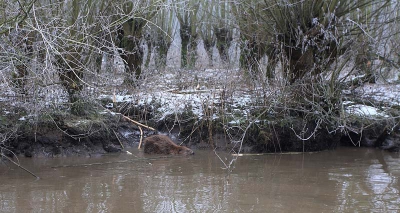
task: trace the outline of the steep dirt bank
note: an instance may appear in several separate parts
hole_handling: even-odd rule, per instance
[[[313,115],[313,111],[306,107],[292,101],[305,96],[290,96],[290,93],[284,93],[288,86],[276,84],[255,85],[248,83],[239,70],[208,69],[201,72],[186,70],[176,70],[164,75],[153,73],[145,78],[139,88],[124,87],[119,81],[104,92],[89,88],[83,92],[88,100],[89,106],[99,106],[80,117],[73,116],[67,113],[69,105],[64,102],[66,98],[58,95],[64,101],[59,101],[54,109],[49,107],[51,97],[45,95],[40,109],[35,108],[34,102],[19,102],[22,107],[18,108],[16,100],[2,99],[0,103],[1,112],[0,117],[1,152],[7,155],[52,156],[88,155],[111,152],[119,152],[123,147],[138,146],[140,132],[136,125],[122,118],[120,114],[111,113],[103,108],[108,108],[112,111],[121,113],[135,120],[146,124],[172,136],[178,142],[195,149],[217,149],[241,153],[317,151],[335,148],[340,145],[378,147],[392,151],[398,151],[400,146],[399,128],[395,125],[399,116],[394,108],[385,108],[387,104],[368,104],[346,97],[342,97],[348,101],[343,101],[330,106],[336,111],[323,117],[320,110],[315,114],[317,118],[304,117],[303,109],[308,110],[309,115]],[[319,120],[333,121],[333,127]],[[144,136],[155,133],[144,130]],[[371,122],[360,122],[365,118]],[[108,78],[117,81],[116,78]]]
[[[33,156],[38,157],[42,156],[49,157],[79,155],[89,155],[116,152],[120,152],[123,148],[137,146],[140,138],[140,132],[137,126],[126,120],[121,115],[104,112],[85,117],[77,117],[70,114],[55,114],[41,116],[38,121],[33,122],[29,118],[16,120],[9,117],[8,120],[3,119],[4,122],[18,122],[18,127],[14,133],[10,132],[10,138],[4,141],[0,146],[2,153],[11,157],[15,155],[20,156],[32,157]],[[144,130],[144,136],[152,133]]]
[[[6,131],[8,126],[14,126],[16,129],[8,129],[10,137],[3,142],[0,146],[2,153],[8,156],[45,157],[72,156],[77,155],[91,155],[115,152],[119,152],[125,148],[132,147],[137,147],[140,140],[140,132],[138,127],[120,114],[113,113],[109,111],[100,110],[81,117],[62,112],[40,115],[36,121],[33,117],[23,116],[23,111],[10,113],[2,117],[2,130]],[[195,116],[192,112],[188,111],[184,113],[166,116],[161,120],[152,119],[152,112],[148,110],[149,125],[155,127],[159,132],[169,133],[176,143],[181,143],[194,149],[214,149],[244,153],[306,151],[317,151],[335,148],[338,144],[340,137],[322,130],[314,131],[315,125],[307,124],[307,131],[302,135],[312,135],[311,139],[307,141],[300,140],[294,131],[301,131],[302,125],[301,120],[296,120],[297,124],[277,125],[279,124],[254,125],[245,132],[241,132],[237,129],[224,127],[221,120],[209,120]],[[131,109],[126,112],[131,113],[132,118],[144,116],[139,113],[141,108]],[[143,128],[143,138],[154,133],[154,131],[149,131]]]
[[[236,128],[222,128],[219,120],[213,120],[211,125],[203,120],[189,120],[189,113],[177,115],[180,121],[187,121],[180,124],[175,123],[175,119],[167,115],[164,120],[156,122],[149,122],[162,132],[169,133],[175,142],[183,144],[193,149],[215,149],[236,153],[269,153],[292,152],[309,152],[333,149],[340,145],[349,146],[359,146],[376,147],[391,151],[399,151],[399,134],[395,133],[389,134],[384,125],[377,125],[366,130],[361,134],[352,133],[347,136],[339,132],[335,133],[327,131],[327,128],[318,127],[316,123],[312,122],[305,123],[300,119],[293,119],[290,123],[282,124],[275,122],[254,124],[247,129],[245,134]],[[107,153],[120,152],[125,148],[137,147],[140,140],[140,132],[138,127],[121,115],[105,111],[90,116],[78,117],[67,114],[56,113],[41,116],[39,120],[34,122],[28,118],[18,119],[14,116],[2,117],[2,124],[4,128],[9,123],[18,123],[15,132],[10,132],[10,137],[0,145],[1,153],[10,157],[16,156],[37,157],[54,157],[79,155],[88,156]],[[154,134],[154,131],[149,131],[143,128],[143,137]]]

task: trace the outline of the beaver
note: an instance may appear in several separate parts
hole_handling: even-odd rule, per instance
[[[190,149],[184,146],[180,146],[175,144],[168,136],[162,135],[153,135],[149,137],[148,137],[143,141],[144,145],[144,153],[149,154],[155,154],[176,155],[191,155],[195,153]]]

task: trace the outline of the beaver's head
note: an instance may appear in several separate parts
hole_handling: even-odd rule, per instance
[[[194,153],[192,150],[184,146],[180,146],[179,149],[178,154],[181,155],[193,155]]]

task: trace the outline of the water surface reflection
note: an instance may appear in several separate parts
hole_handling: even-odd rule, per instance
[[[310,154],[248,156],[240,157],[233,172],[229,175],[222,168],[222,162],[210,151],[197,151],[196,155],[188,157],[156,158],[145,156],[137,152],[132,156],[123,154],[105,156],[94,158],[25,159],[21,159],[24,165],[42,178],[36,181],[28,174],[9,165],[0,164],[0,212],[367,212],[400,212],[399,180],[400,170],[400,161],[399,154],[393,154],[373,149],[351,148],[342,148],[337,150]],[[71,167],[57,167],[61,165],[78,165]]]

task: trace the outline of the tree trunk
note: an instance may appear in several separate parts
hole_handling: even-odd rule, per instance
[[[61,83],[66,90],[68,94],[69,99],[69,103],[74,104],[80,99],[79,94],[83,88],[82,82],[81,80],[83,76],[83,68],[79,61],[81,60],[79,52],[68,52],[68,53],[56,57],[58,66],[59,68],[58,73]],[[71,112],[72,114],[79,115],[80,113],[72,107]]]
[[[251,39],[252,40],[246,39],[241,40],[243,41],[241,45],[240,62],[240,67],[249,71],[250,74],[259,72],[259,62],[264,54],[265,54],[264,45],[258,43]]]
[[[156,66],[157,69],[161,70],[165,69],[165,68],[167,64],[167,56],[169,48],[170,48],[171,42],[169,42],[165,39],[164,35],[160,35],[157,42],[157,53],[158,57],[155,58],[155,62]]]
[[[124,51],[120,55],[124,62],[125,68],[127,75],[125,79],[125,83],[132,84],[134,83],[135,79],[139,79],[141,72],[142,71],[141,66],[143,62],[143,53],[144,55],[143,49],[140,45],[140,40],[137,38],[130,36],[126,37],[124,37],[122,41],[124,49]]]
[[[141,67],[143,63],[143,58],[144,52],[142,46],[140,45],[140,41],[142,37],[142,31],[147,21],[140,19],[131,19],[124,23],[118,33],[119,47],[124,49],[120,53],[121,58],[122,58],[124,63],[127,76],[125,78],[124,82],[130,85],[134,85],[134,82],[140,77],[142,69]]]
[[[314,62],[313,57],[313,53],[312,49],[308,49],[306,52],[302,53],[301,49],[290,48],[286,48],[286,57],[288,58],[289,62],[289,72],[287,77],[290,83],[294,83],[296,80],[301,78],[309,71],[313,68]]]
[[[232,34],[230,30],[225,28],[220,28],[222,29],[215,29],[215,33],[217,41],[217,48],[220,55],[222,61],[226,63],[229,62],[229,48],[233,39],[232,36]]]
[[[209,58],[209,64],[212,68],[213,64],[213,47],[215,44],[215,43],[212,38],[203,38],[204,47]]]
[[[33,55],[33,44],[35,37],[35,33],[33,32],[27,32],[23,29],[18,35],[18,39],[20,39],[21,40],[18,46],[19,47],[21,52],[23,52],[22,57],[19,57],[18,63],[15,67],[16,69],[16,73],[13,73],[12,77],[13,79],[14,86],[19,89],[20,89],[21,94],[25,94],[26,92],[25,88],[27,76],[29,72],[28,71],[28,66],[31,62]]]
[[[191,32],[191,26],[187,25],[181,25],[180,33],[182,46],[181,49],[181,67],[184,68],[193,68],[195,64],[196,58],[196,39],[197,35],[193,35]]]
[[[153,46],[154,41],[153,40],[151,36],[147,34],[146,37],[145,41],[146,43],[148,52],[147,55],[146,59],[144,63],[144,67],[148,68],[150,63],[151,58],[151,54]]]

